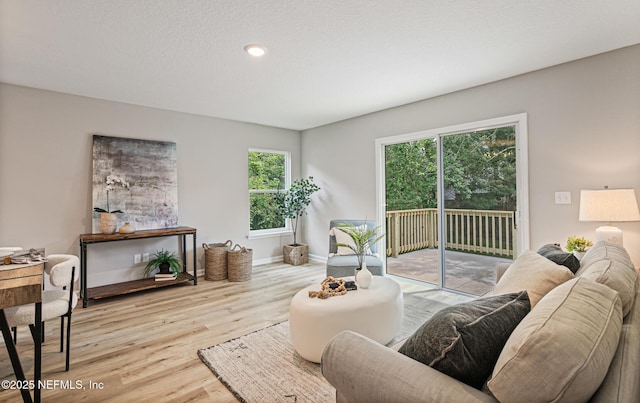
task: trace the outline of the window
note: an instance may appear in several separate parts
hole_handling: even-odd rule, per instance
[[[276,198],[278,192],[288,188],[290,181],[290,156],[288,152],[251,149],[248,155],[249,173],[248,184],[250,204],[250,227],[251,235],[278,233],[289,231],[288,222],[278,213]]]

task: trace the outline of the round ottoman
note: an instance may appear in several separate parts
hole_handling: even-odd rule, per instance
[[[348,291],[346,295],[334,296],[327,299],[309,298],[307,292],[320,289],[320,284],[310,286],[298,292],[293,298],[290,304],[290,333],[294,348],[300,356],[309,361],[319,363],[323,352],[324,348],[334,336],[345,330],[350,330],[368,337],[382,344],[390,342],[399,331],[401,326],[403,315],[403,297],[400,287],[395,281],[385,277],[374,276],[370,288]]]

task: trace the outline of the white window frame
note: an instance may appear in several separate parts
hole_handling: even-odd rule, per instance
[[[528,146],[527,113],[512,115],[423,131],[381,138],[376,139],[376,199],[377,203],[376,214],[379,222],[386,223],[385,174],[384,154],[386,145],[401,143],[427,138],[437,138],[443,135],[473,131],[505,126],[514,125],[516,132],[516,148],[517,152],[516,165],[517,172],[516,181],[517,202],[516,221],[518,228],[518,255],[530,247],[529,230],[529,219]],[[440,193],[437,197],[440,201]],[[386,258],[384,261],[386,266]]]
[[[249,228],[249,239],[253,239],[293,234],[291,224],[289,219],[285,219],[285,226],[280,228],[276,228],[256,230],[252,230]],[[281,190],[283,191],[290,188],[291,182],[291,153],[287,151],[267,149],[257,148],[249,148],[247,155],[247,164],[248,162],[248,157],[250,152],[280,154],[284,155],[285,173],[285,188]],[[248,194],[249,198],[252,193],[276,193],[272,191],[258,190],[249,189]],[[251,204],[249,200],[248,207],[249,227],[251,222]],[[247,176],[247,183],[249,183],[249,176]]]

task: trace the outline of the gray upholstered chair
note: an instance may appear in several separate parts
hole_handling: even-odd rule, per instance
[[[358,268],[358,260],[356,254],[342,255],[337,255],[338,249],[335,236],[330,234],[329,239],[329,256],[327,260],[326,271],[326,275],[336,277],[336,278],[354,276],[356,268]],[[383,263],[377,251],[378,249],[377,243],[369,246],[373,255],[366,255],[365,258],[367,269],[374,275],[383,275]],[[339,220],[331,220],[329,229],[340,226],[340,224],[352,224],[356,226],[366,225],[368,229],[375,229],[377,226],[375,221],[367,220],[358,220],[343,219]]]
[[[66,338],[67,349],[66,354],[66,371],[69,371],[71,314],[78,301],[78,297],[74,289],[74,283],[79,279],[79,261],[78,256],[62,254],[53,254],[48,256],[44,266],[44,271],[49,275],[50,283],[55,287],[63,287],[60,289],[42,290],[42,324],[35,324],[35,304],[29,304],[4,309],[8,324],[14,329],[14,343],[16,338],[15,327],[23,325],[29,325],[32,335],[37,331],[44,331],[43,325],[45,321],[55,318],[60,317],[61,321],[60,338],[60,352],[64,351],[64,318],[67,317]]]

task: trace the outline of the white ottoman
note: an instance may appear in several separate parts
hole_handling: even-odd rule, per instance
[[[310,286],[298,292],[293,298],[290,304],[290,333],[294,347],[298,354],[309,361],[319,363],[325,347],[333,337],[342,331],[349,330],[357,332],[383,344],[389,343],[400,330],[403,317],[403,297],[400,287],[395,281],[385,277],[373,276],[373,280],[369,289],[360,289],[353,291],[349,291],[346,295],[334,296],[327,299],[309,298],[307,292],[320,289],[320,284]]]

